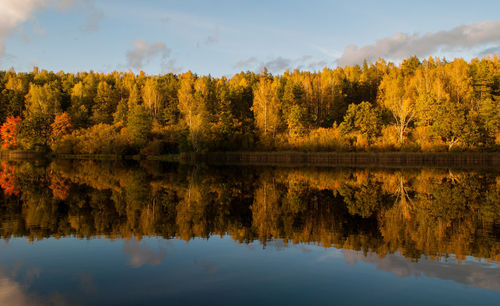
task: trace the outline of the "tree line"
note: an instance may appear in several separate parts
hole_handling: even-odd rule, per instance
[[[265,70],[261,73],[243,72],[230,77],[199,76],[191,72],[150,76],[143,73],[122,72],[104,73],[86,72],[78,73],[50,72],[36,68],[31,73],[17,73],[13,71],[0,71],[0,132],[3,148],[67,153],[102,154],[160,154],[189,151],[196,152],[240,150],[362,151],[395,151],[498,150],[500,143],[500,57],[494,56],[468,61],[459,58],[452,61],[431,57],[422,61],[415,57],[407,58],[398,65],[380,59],[374,63],[325,69],[319,72],[295,71],[273,76]]]
[[[397,252],[408,258],[419,260],[422,255],[437,259],[454,255],[460,260],[472,256],[494,262],[500,261],[500,248],[498,227],[500,220],[498,181],[496,173],[430,169],[383,170],[365,169],[213,168],[207,169],[146,162],[141,165],[84,161],[55,160],[45,166],[33,162],[5,163],[0,164],[0,202],[0,238],[7,239],[14,237],[25,237],[31,240],[70,236],[85,238],[104,236],[112,238],[125,238],[151,236],[189,240],[198,237],[228,235],[241,244],[260,241],[264,247],[270,240],[281,239],[285,244],[310,243],[324,246],[373,252],[381,256]]]

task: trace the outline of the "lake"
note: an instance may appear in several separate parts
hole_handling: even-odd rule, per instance
[[[499,169],[322,167],[229,166],[186,165],[148,161],[108,161],[35,160],[31,161],[2,161],[0,168],[1,203],[0,208],[0,305],[368,305],[498,305],[500,298],[500,173]]]

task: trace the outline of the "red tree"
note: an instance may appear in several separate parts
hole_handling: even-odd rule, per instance
[[[7,149],[15,148],[17,144],[17,136],[22,119],[18,116],[16,117],[12,116],[7,118],[5,123],[0,127],[0,132],[1,138],[3,142],[2,146]]]

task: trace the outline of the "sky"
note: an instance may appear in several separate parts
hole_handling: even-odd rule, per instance
[[[47,70],[73,72],[93,70],[99,72],[142,70],[148,74],[178,73],[190,70],[199,74],[219,76],[248,71],[260,72],[265,66],[272,73],[282,73],[285,69],[318,70],[362,63],[364,59],[375,61],[379,56],[389,61],[397,62],[406,57],[415,55],[421,57],[436,56],[448,58],[463,57],[467,59],[500,53],[500,1],[398,1],[254,0],[13,0],[0,0],[0,70],[31,71],[34,66]]]

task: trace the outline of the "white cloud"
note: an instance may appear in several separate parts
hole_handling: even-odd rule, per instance
[[[343,54],[338,58],[337,63],[342,66],[347,65],[360,64],[365,59],[372,61],[380,57],[392,60],[396,60],[415,55],[419,57],[423,57],[431,55],[439,51],[454,51],[463,49],[467,49],[500,42],[500,20],[496,21],[485,21],[477,23],[471,23],[458,26],[450,30],[444,30],[433,33],[427,33],[423,35],[417,34],[397,33],[393,35],[376,41],[375,44],[363,46],[359,48],[355,45],[350,45],[346,46]]]
[[[128,66],[135,69],[141,69],[150,62],[153,58],[159,56],[164,62],[170,55],[171,50],[162,42],[154,42],[148,43],[147,41],[139,39],[133,42],[133,49],[126,52],[127,62]]]
[[[27,21],[32,15],[35,11],[43,8],[48,5],[50,1],[46,0],[2,0],[0,3],[0,58],[5,55],[5,46],[4,41],[7,36],[18,26]]]
[[[6,49],[5,44],[5,40],[13,31],[31,18],[32,18],[35,13],[48,7],[55,7],[61,10],[65,11],[76,5],[77,3],[81,4],[82,11],[86,16],[86,24],[81,28],[85,31],[92,31],[98,29],[98,25],[104,14],[96,8],[93,0],[0,0],[0,59],[5,56]],[[45,30],[37,23],[35,23],[34,32],[40,35],[45,35]],[[23,33],[22,28],[19,33]]]

